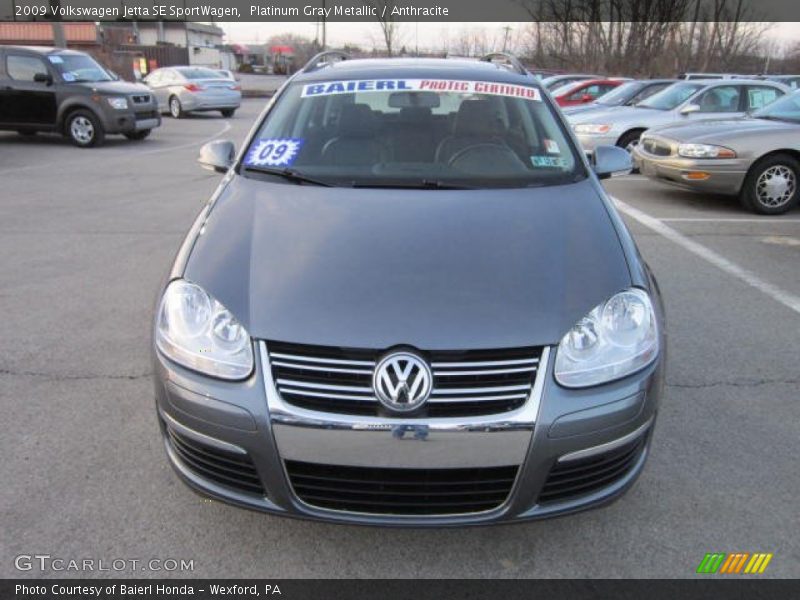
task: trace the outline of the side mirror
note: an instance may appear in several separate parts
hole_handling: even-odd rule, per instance
[[[591,102],[594,100],[593,96],[592,96],[589,94],[583,94],[581,97],[581,101],[586,103]]]
[[[198,161],[203,168],[221,173],[226,173],[233,163],[235,158],[235,146],[233,142],[229,140],[216,140],[203,145],[200,150]]]
[[[700,106],[696,104],[689,104],[680,109],[680,114],[685,116],[696,112],[700,111]]]
[[[633,168],[633,164],[631,156],[626,149],[615,146],[608,146],[604,145],[595,147],[593,158],[593,168],[599,179],[606,179],[611,177],[629,174]]]
[[[51,74],[43,73],[39,72],[34,74],[33,81],[39,83],[46,83],[47,85],[51,85],[53,81]]]

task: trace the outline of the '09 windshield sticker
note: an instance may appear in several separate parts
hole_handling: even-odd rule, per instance
[[[76,78],[74,74],[70,72],[63,72],[61,75],[62,79],[67,82],[72,82],[76,80]]]
[[[440,79],[377,79],[373,80],[353,80],[331,81],[304,85],[300,96],[304,98],[342,94],[396,91],[414,91],[449,92],[516,97],[532,100],[540,101],[541,97],[538,89],[522,85],[482,81],[444,80]]]
[[[259,139],[251,148],[245,157],[243,162],[247,166],[267,166],[272,167],[289,166],[294,162],[298,155],[304,140],[299,138],[268,138],[266,139]]]

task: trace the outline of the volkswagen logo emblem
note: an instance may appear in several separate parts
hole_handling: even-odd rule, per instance
[[[431,394],[433,377],[430,369],[425,361],[417,355],[409,352],[395,352],[384,357],[376,366],[373,377],[373,386],[376,396],[383,405],[396,412],[409,412],[423,405]]]

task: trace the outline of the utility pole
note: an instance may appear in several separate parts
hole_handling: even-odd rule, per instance
[[[509,35],[512,29],[510,26],[506,25],[506,26],[502,28],[504,31],[504,36],[502,50],[504,52],[506,52],[508,43]]]
[[[325,16],[326,0],[322,0],[323,15],[321,19],[322,35],[322,45],[321,49],[324,51],[326,48],[327,43],[326,38],[326,18]]]
[[[60,0],[49,0],[50,11],[54,19],[51,24],[53,35],[54,45],[55,47],[64,48],[66,47],[66,40],[62,21],[61,23]]]

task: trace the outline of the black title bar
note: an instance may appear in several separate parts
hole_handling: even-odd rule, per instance
[[[364,22],[368,21],[443,22],[610,21],[634,22],[721,21],[757,22],[796,21],[800,15],[800,5],[794,0],[678,0],[648,2],[637,0],[583,0],[579,2],[568,0],[0,0],[0,21],[146,21],[187,21],[270,22],[303,21]]]

